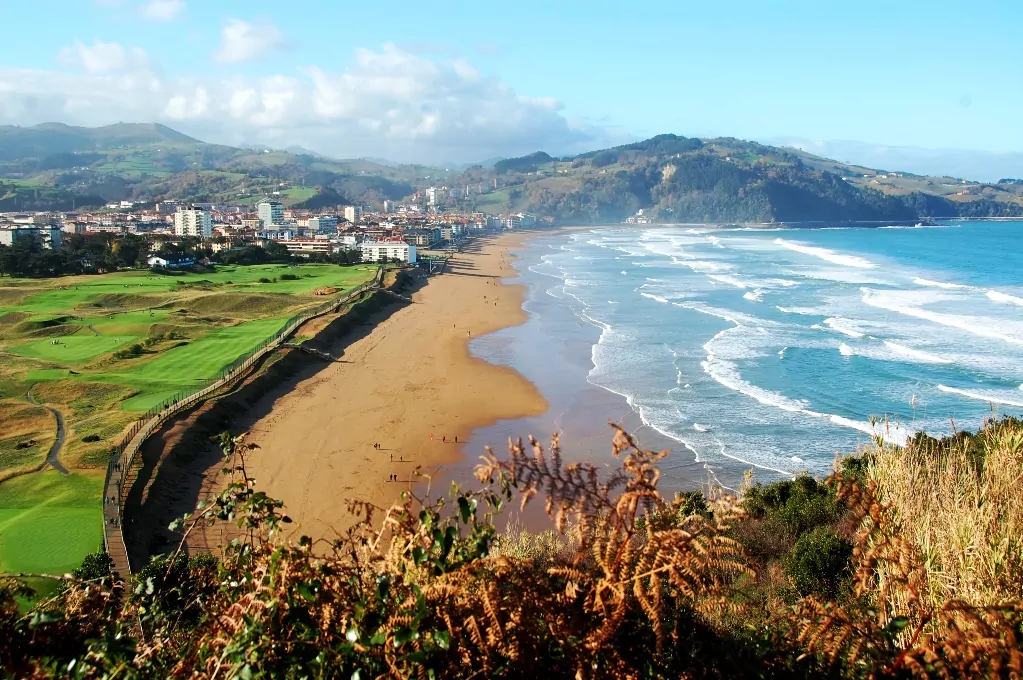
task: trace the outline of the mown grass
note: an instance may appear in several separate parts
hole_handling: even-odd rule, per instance
[[[0,483],[0,571],[61,572],[70,569],[97,546],[101,533],[102,474],[110,448],[137,416],[188,388],[198,387],[276,332],[299,310],[325,302],[325,298],[312,295],[314,289],[327,286],[347,290],[373,278],[374,266],[295,265],[219,266],[215,272],[159,274],[143,270],[33,281],[0,278],[0,355],[0,394],[9,400],[0,405],[0,477],[7,471],[28,472]],[[20,404],[29,388],[35,398],[62,411],[68,433],[59,460],[74,473],[64,478],[51,469],[31,471],[43,461],[55,434],[52,414]],[[40,416],[36,428],[15,428],[23,411]],[[144,345],[140,354],[118,354],[136,344]],[[279,280],[284,273],[296,275],[295,280]],[[17,448],[31,439],[31,447]]]
[[[0,498],[0,572],[63,573],[75,568],[86,554],[96,549],[102,539],[102,474],[94,475],[75,474],[66,476],[52,469],[4,481]]]
[[[44,339],[12,347],[9,351],[14,354],[67,365],[74,365],[90,360],[97,356],[123,348],[138,340],[138,336],[131,335],[109,336],[98,336],[80,333],[73,336],[64,336],[57,339],[57,345],[52,340]]]

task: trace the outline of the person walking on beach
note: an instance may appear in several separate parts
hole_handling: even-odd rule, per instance
[[[446,443],[446,435],[444,436],[442,436],[442,443]]]

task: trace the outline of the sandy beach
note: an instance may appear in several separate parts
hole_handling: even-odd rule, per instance
[[[249,440],[261,448],[248,460],[259,489],[285,501],[287,513],[295,520],[293,535],[303,534],[325,539],[352,522],[346,504],[353,497],[387,508],[412,482],[417,466],[427,473],[462,460],[461,448],[474,430],[503,420],[541,415],[548,407],[541,393],[514,369],[491,364],[470,355],[467,344],[474,337],[525,322],[527,315],[522,309],[523,286],[502,284],[499,278],[513,275],[513,250],[529,235],[510,234],[476,242],[464,252],[455,254],[446,273],[435,276],[413,296],[413,303],[379,320],[370,333],[347,346],[342,362],[334,363],[274,401],[268,415],[248,426]]]

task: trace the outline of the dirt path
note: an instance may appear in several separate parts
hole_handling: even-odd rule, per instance
[[[25,395],[27,400],[34,405],[39,406],[49,411],[55,416],[57,427],[56,437],[46,457],[45,464],[49,465],[61,473],[67,475],[71,473],[63,466],[59,459],[59,454],[65,441],[66,434],[63,416],[60,411],[47,405],[37,402],[31,394],[30,389]]]

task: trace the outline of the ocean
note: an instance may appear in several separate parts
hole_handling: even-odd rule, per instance
[[[537,419],[503,422],[475,433],[472,441],[500,446],[509,436],[564,434],[563,447],[579,457],[610,463],[608,420],[621,422],[646,445],[673,449],[664,471],[680,489],[688,482],[713,480],[734,488],[748,469],[764,482],[799,473],[828,474],[838,457],[868,444],[875,433],[898,444],[918,430],[941,436],[957,429],[975,429],[992,414],[1023,414],[1023,259],[1017,245],[1023,222],[965,222],[926,227],[799,229],[753,229],[694,226],[619,225],[536,236],[519,253],[517,282],[525,285],[528,323],[472,341],[471,352],[489,361],[513,366],[538,386],[551,404],[550,412]]]

